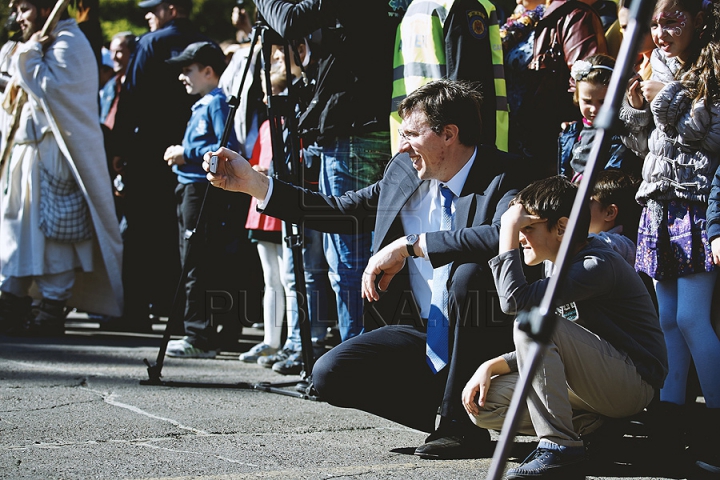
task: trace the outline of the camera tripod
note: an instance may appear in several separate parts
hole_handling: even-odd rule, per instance
[[[312,400],[320,400],[311,390],[311,375],[314,357],[307,306],[302,247],[303,243],[301,231],[297,225],[285,221],[285,242],[292,252],[300,331],[303,368],[300,381],[275,383],[264,382],[256,384],[245,382],[232,383],[184,382],[162,380],[162,369],[171,333],[183,324],[184,313],[182,292],[188,273],[187,261],[183,261],[183,269],[175,292],[170,315],[155,363],[151,364],[149,360],[145,359],[149,379],[140,381],[140,385],[155,385],[185,387],[252,389]],[[282,97],[268,94],[268,106],[275,177],[297,182],[300,177],[299,141],[296,133],[295,104],[290,96]],[[285,64],[288,82],[292,82],[290,66],[289,45],[260,18],[254,25],[250,48],[236,96],[229,98],[229,110],[220,144],[226,146],[229,140],[234,119],[244,87],[259,37],[262,46],[265,80],[270,91],[270,69],[273,45],[281,45],[285,50]],[[185,253],[185,260],[190,256],[195,233],[203,226],[205,206],[209,195],[213,195],[213,187],[207,187],[195,227],[186,238],[188,243]],[[293,386],[299,387],[295,390],[287,390]]]

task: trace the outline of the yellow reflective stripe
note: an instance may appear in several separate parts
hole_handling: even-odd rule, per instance
[[[498,24],[497,13],[494,4],[488,0],[479,0],[479,2],[485,9],[488,14],[489,19],[488,23],[493,67],[494,83],[496,98],[496,135],[495,140],[496,146],[499,150],[508,152],[509,117],[506,94],[507,96],[506,85],[504,75],[504,59]]]

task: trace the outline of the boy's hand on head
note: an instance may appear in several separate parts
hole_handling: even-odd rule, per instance
[[[514,204],[501,216],[501,226],[510,225],[519,229],[535,223],[546,222],[547,220],[539,217],[539,216],[530,214],[521,204]]]
[[[499,243],[499,253],[503,253],[518,248],[520,241],[520,233],[521,229],[532,224],[546,222],[548,219],[541,219],[539,216],[530,214],[521,204],[515,204],[510,206],[506,212],[501,216],[501,225]]]

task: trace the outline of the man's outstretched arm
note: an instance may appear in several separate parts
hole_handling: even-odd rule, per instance
[[[269,190],[270,182],[268,177],[254,170],[249,163],[242,155],[222,146],[218,151],[206,153],[203,158],[203,169],[207,172],[207,178],[213,186],[231,191],[246,193],[261,201],[265,200]],[[217,156],[217,169],[215,173],[210,172],[210,161],[213,156]]]

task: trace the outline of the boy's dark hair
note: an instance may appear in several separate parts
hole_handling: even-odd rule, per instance
[[[640,185],[640,180],[633,175],[627,172],[611,169],[598,172],[591,196],[595,198],[604,208],[614,204],[618,207],[618,214],[616,218],[616,225],[623,225],[623,231],[628,237],[632,238],[632,232],[637,229],[641,211],[641,207],[634,198]]]
[[[447,125],[452,124],[458,126],[460,143],[467,146],[474,146],[480,144],[481,140],[482,124],[480,109],[483,98],[479,90],[479,83],[473,82],[442,79],[427,83],[410,93],[400,104],[398,108],[398,114],[403,119],[417,109],[426,115],[430,128],[437,134]]]
[[[547,220],[546,226],[549,231],[557,224],[560,218],[570,216],[577,192],[579,186],[561,175],[557,175],[533,182],[522,190],[511,200],[510,205],[520,204],[531,214]],[[584,221],[576,226],[575,235],[576,242],[586,240],[589,229],[590,217],[588,206]]]

